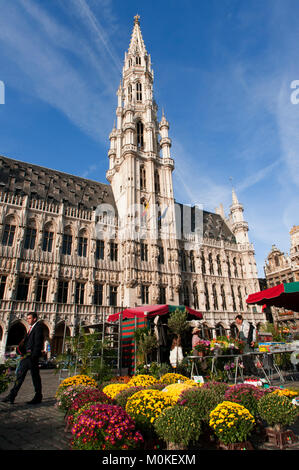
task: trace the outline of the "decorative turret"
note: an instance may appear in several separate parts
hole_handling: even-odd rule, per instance
[[[162,118],[159,125],[160,134],[161,138],[160,142],[160,146],[162,150],[162,157],[166,159],[166,158],[170,158],[170,154],[171,140],[168,136],[169,126],[169,124],[165,117],[164,113],[164,109],[162,113]]]
[[[249,243],[248,234],[248,223],[244,219],[243,213],[244,209],[242,204],[239,203],[234,187],[232,190],[232,204],[230,207],[230,217],[231,227],[236,239],[237,243]]]

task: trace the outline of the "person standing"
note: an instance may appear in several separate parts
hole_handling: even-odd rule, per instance
[[[43,327],[41,322],[38,321],[37,314],[35,312],[27,314],[27,320],[30,326],[29,331],[21,342],[17,349],[22,357],[16,372],[16,380],[8,396],[2,401],[13,403],[24,381],[29,369],[31,372],[32,380],[35,392],[35,395],[31,401],[27,402],[29,404],[37,404],[42,402],[42,386],[38,362],[40,356],[41,356],[44,343]]]
[[[179,336],[175,336],[173,339],[170,352],[169,360],[172,367],[175,368],[182,362],[183,358],[183,353],[181,344],[181,340]]]
[[[242,315],[238,315],[235,317],[235,321],[239,329],[239,339],[245,343],[244,348],[244,354],[243,359],[244,367],[244,371],[246,375],[258,375],[258,372],[256,368],[252,357],[249,353],[253,352],[254,348],[254,344],[256,340],[256,332],[255,327],[246,320],[243,319]]]
[[[192,355],[194,356],[198,356],[198,352],[195,348],[200,342],[200,338],[199,336],[200,330],[198,327],[194,327],[192,331]]]

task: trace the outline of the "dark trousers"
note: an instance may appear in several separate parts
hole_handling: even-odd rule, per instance
[[[243,358],[244,370],[244,374],[247,375],[257,375],[258,372],[256,366],[255,366],[253,357],[250,355],[244,355]],[[252,348],[248,345],[246,345],[244,349],[244,353],[248,353],[253,351],[254,349]]]
[[[40,375],[40,371],[38,365],[38,358],[33,358],[29,356],[21,360],[16,372],[16,378],[15,383],[13,387],[10,392],[10,396],[14,398],[16,397],[24,381],[29,369],[31,372],[32,380],[36,395],[41,395],[42,387]]]

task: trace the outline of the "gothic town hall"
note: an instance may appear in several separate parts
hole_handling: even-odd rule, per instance
[[[228,333],[234,326],[235,317],[239,312],[255,325],[264,321],[264,314],[255,308],[247,306],[246,299],[249,294],[260,290],[253,246],[248,239],[248,225],[243,216],[243,207],[233,189],[230,212],[226,218],[222,205],[213,214],[200,207],[181,204],[175,200],[172,176],[175,163],[171,155],[171,139],[169,135],[169,124],[164,113],[158,119],[158,107],[153,96],[153,71],[150,56],[145,47],[137,14],[135,18],[131,40],[125,58],[120,85],[117,91],[116,121],[110,135],[106,178],[108,183],[101,183],[1,156],[0,163],[0,355],[19,342],[27,328],[26,313],[36,311],[43,323],[53,354],[60,353],[64,329],[72,336],[79,324],[92,325],[123,308],[149,304],[186,305],[203,313],[204,328],[211,332]]]

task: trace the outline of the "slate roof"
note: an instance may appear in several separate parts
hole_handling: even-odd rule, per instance
[[[37,199],[41,199],[59,203],[63,202],[67,205],[77,207],[81,209],[95,209],[99,203],[106,203],[112,205],[117,215],[117,210],[111,185],[98,182],[51,169],[13,159],[0,155],[0,191],[12,193],[20,195],[27,195],[32,198]],[[196,221],[200,220],[201,229],[203,225],[203,237],[218,240],[224,240],[231,243],[236,243],[235,237],[225,222],[220,215],[200,209],[196,206],[192,207],[182,204],[176,202],[176,206],[180,212],[181,219],[183,227],[183,213],[184,215],[184,223],[188,231],[194,232]]]
[[[8,192],[21,195],[27,195],[32,198],[37,199],[45,199],[51,202],[65,203],[66,205],[78,207],[82,209],[95,209],[99,203],[104,203],[111,204],[116,211],[115,202],[111,186],[108,184],[101,183],[87,179],[51,169],[13,159],[0,155],[0,191]]]
[[[181,228],[188,233],[198,230],[202,233],[204,238],[214,239],[218,241],[223,240],[230,243],[235,244],[236,240],[234,234],[233,234],[223,218],[218,214],[203,210],[194,205],[193,207],[176,202],[176,214],[181,217]]]

